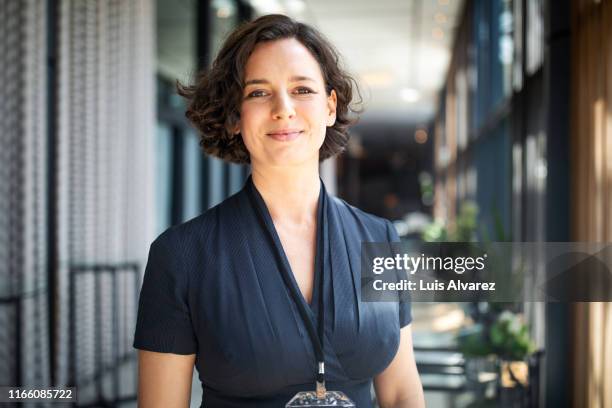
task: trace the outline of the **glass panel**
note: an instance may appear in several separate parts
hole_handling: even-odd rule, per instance
[[[490,113],[512,93],[512,66],[514,58],[514,20],[512,0],[483,0],[474,3],[474,17],[475,53],[477,84],[474,96],[476,98],[475,127],[478,128]]]
[[[512,176],[511,171],[511,148],[507,123],[505,119],[490,135],[483,135],[481,142],[475,145],[475,164],[478,181],[476,196],[479,209],[479,224],[483,226],[481,231],[479,231],[481,240],[502,241],[510,235],[510,215]]]
[[[194,0],[177,1],[173,0],[156,0],[157,10],[157,70],[159,75],[172,81],[178,79],[182,81],[188,80],[195,66],[196,34],[196,5]]]
[[[457,147],[460,152],[464,151],[467,147],[468,137],[468,79],[464,69],[458,69],[457,72],[455,81],[456,91],[456,108],[457,140]]]
[[[514,45],[513,78],[512,80],[514,89],[518,92],[523,86],[523,60],[525,57],[523,47],[524,30],[523,28],[524,24],[523,3],[519,0],[513,0],[513,7],[514,11],[513,13],[514,29],[513,33],[514,39]]]
[[[244,166],[231,163],[228,166],[229,176],[228,191],[228,195],[231,195],[237,192],[242,188],[244,181],[244,173],[243,168]]]
[[[155,178],[157,181],[155,185],[155,199],[156,229],[157,235],[170,226],[171,220],[171,202],[172,196],[171,191],[172,169],[171,147],[172,137],[171,129],[165,124],[158,123],[156,132],[155,155]]]
[[[527,74],[532,74],[538,70],[543,63],[544,55],[544,19],[543,15],[544,11],[544,7],[543,0],[531,0],[526,2],[527,3],[526,12],[527,26],[526,28],[527,44],[526,68]]]
[[[184,182],[183,189],[183,209],[182,214],[184,222],[185,221],[199,215],[201,211],[201,184],[202,173],[201,169],[202,163],[202,155],[199,143],[199,139],[194,131],[190,130],[184,135],[183,154],[183,178]]]
[[[209,208],[219,203],[225,198],[224,183],[224,175],[225,169],[224,162],[217,158],[210,156],[208,159],[208,167],[209,171],[208,176],[208,180]]]
[[[490,108],[490,43],[490,12],[491,4],[490,0],[482,0],[474,2],[474,22],[475,50],[477,85],[475,95],[475,128],[480,127]]]
[[[498,0],[499,5],[497,17],[498,17],[498,26],[496,44],[497,42],[497,53],[496,67],[498,70],[498,79],[501,92],[501,98],[503,99],[511,93],[512,89],[512,71],[514,55],[514,17],[512,4],[512,0]]]

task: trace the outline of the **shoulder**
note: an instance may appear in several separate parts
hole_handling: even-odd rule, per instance
[[[333,202],[338,211],[340,218],[345,222],[353,223],[360,228],[364,229],[376,237],[377,240],[392,240],[396,234],[395,228],[389,220],[366,212],[348,203],[344,200],[337,197],[333,197]]]
[[[152,246],[156,246],[163,247],[169,250],[182,252],[190,249],[195,246],[203,248],[207,245],[223,225],[226,221],[236,222],[239,217],[240,211],[238,203],[238,192],[215,206],[210,208],[201,214],[180,224],[175,225],[170,227],[160,234],[154,241]]]

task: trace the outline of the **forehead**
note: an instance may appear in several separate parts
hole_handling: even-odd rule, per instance
[[[245,69],[245,81],[256,79],[264,79],[270,81],[289,78],[295,76],[307,76],[316,80],[323,82],[322,72],[318,62],[310,52],[304,45],[294,38],[264,42],[257,44],[247,62]]]

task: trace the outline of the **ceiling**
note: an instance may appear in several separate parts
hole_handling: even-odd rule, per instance
[[[386,121],[414,125],[424,124],[431,119],[435,111],[437,95],[443,84],[450,59],[450,52],[464,0],[250,0],[251,4],[258,14],[283,13],[315,26],[335,45],[342,55],[346,67],[357,79],[362,91],[365,103],[365,112],[362,116],[362,121]]]
[[[317,27],[334,44],[341,54],[346,67],[358,81],[364,100],[365,111],[361,118],[361,123],[381,123],[416,126],[426,124],[435,112],[437,95],[443,84],[450,58],[450,51],[464,0],[249,0],[257,14],[280,13],[286,14]],[[157,6],[158,51],[158,71],[169,78],[176,78],[185,81],[193,74],[195,42],[195,0],[156,0]],[[234,0],[211,0],[212,5],[216,11],[216,25],[235,12]]]

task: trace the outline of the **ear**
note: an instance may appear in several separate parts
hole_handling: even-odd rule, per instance
[[[240,121],[238,121],[232,130],[233,134],[234,135],[238,135],[240,132]]]
[[[327,98],[328,117],[327,118],[327,126],[330,127],[334,125],[336,120],[337,97],[335,90],[332,89],[329,96]]]

